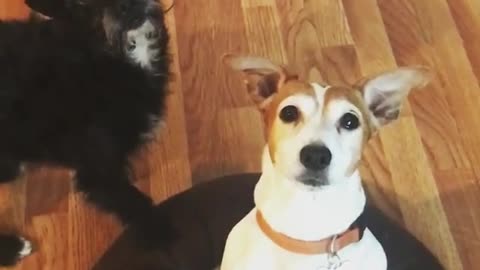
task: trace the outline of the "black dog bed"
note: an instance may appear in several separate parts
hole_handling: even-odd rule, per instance
[[[194,187],[171,198],[157,206],[158,215],[168,214],[178,231],[178,240],[167,249],[147,252],[135,247],[132,230],[127,229],[97,263],[93,270],[121,270],[125,269],[148,270],[211,270],[220,264],[223,253],[223,247],[230,229],[254,207],[253,200],[253,189],[259,178],[260,174],[244,174],[223,177]],[[368,206],[365,213],[367,225],[383,246],[387,255],[389,270],[437,270],[444,269],[437,260],[424,246],[405,230],[390,220],[376,208],[372,206]]]

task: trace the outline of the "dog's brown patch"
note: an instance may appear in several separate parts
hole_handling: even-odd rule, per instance
[[[361,91],[355,89],[344,87],[331,87],[326,90],[324,100],[324,104],[323,108],[324,112],[328,109],[329,105],[332,101],[341,99],[345,100],[349,102],[359,109],[361,113],[361,127],[363,130],[363,144],[366,144],[370,137],[373,131],[373,123],[371,122],[370,115],[369,111],[363,99]]]
[[[263,113],[265,125],[265,132],[269,150],[272,161],[275,162],[275,155],[277,147],[276,143],[291,135],[292,130],[283,128],[281,126],[275,125],[278,115],[279,105],[287,98],[296,95],[305,95],[310,96],[316,100],[316,94],[312,85],[298,80],[289,80],[279,89],[265,108],[263,108]],[[371,120],[369,110],[364,102],[361,90],[345,87],[338,87],[334,86],[327,89],[325,93],[323,107],[324,113],[328,108],[330,103],[336,100],[343,99],[351,103],[358,108],[361,113],[361,127],[363,131],[363,144],[366,144],[374,131],[374,126]],[[303,116],[302,115],[296,124],[296,128],[302,128]]]
[[[359,109],[361,116],[361,127],[363,132],[362,141],[363,146],[365,146],[374,132],[374,126],[371,119],[368,107],[365,103],[363,97],[363,93],[358,89],[362,88],[332,87],[331,87],[326,90],[324,100],[324,104],[323,108],[324,112],[328,109],[330,102],[341,99],[345,100],[349,102]],[[361,159],[361,155],[356,158],[354,158],[352,163],[347,170],[347,175],[350,176],[358,167]]]
[[[313,88],[310,84],[305,83],[298,80],[289,80],[284,83],[277,93],[269,104],[264,110],[265,132],[271,158],[272,158],[272,162],[275,162],[276,142],[280,141],[287,136],[289,132],[286,130],[278,127],[274,125],[275,121],[278,117],[278,108],[282,101],[289,97],[296,95],[303,95],[312,96],[312,98],[315,98],[315,92]],[[300,114],[300,119],[297,121],[297,125],[301,125],[302,120],[303,122],[303,118]]]

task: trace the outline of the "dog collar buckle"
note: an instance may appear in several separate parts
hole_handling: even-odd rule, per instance
[[[338,250],[337,242],[338,236],[337,234],[333,236],[329,247],[328,254],[336,254]]]
[[[343,265],[345,261],[342,260],[338,254],[338,250],[337,241],[338,235],[334,235],[330,244],[329,249],[327,255],[327,266],[319,268],[321,269],[330,270],[334,270],[338,269]]]

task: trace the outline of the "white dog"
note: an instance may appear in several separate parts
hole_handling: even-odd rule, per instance
[[[353,87],[326,86],[316,83],[306,83],[287,73],[285,69],[261,58],[227,55],[224,59],[229,66],[245,75],[248,92],[261,111],[265,122],[267,143],[263,155],[263,172],[254,194],[256,207],[231,230],[226,245],[220,270],[315,270],[326,269],[349,270],[387,270],[387,262],[383,248],[362,221],[366,198],[357,167],[360,160],[363,147],[374,132],[384,125],[398,118],[401,105],[411,89],[425,86],[430,80],[430,72],[424,67],[403,67],[372,77]]]

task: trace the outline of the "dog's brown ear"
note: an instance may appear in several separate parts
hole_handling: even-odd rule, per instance
[[[364,82],[362,87],[363,97],[366,104],[371,114],[372,121],[376,128],[378,128],[398,118],[400,111],[402,105],[411,90],[424,87],[429,83],[432,78],[432,73],[428,68],[419,66],[413,67],[403,67],[380,74]]]
[[[288,76],[286,70],[282,67],[275,64],[269,60],[261,57],[245,56],[239,56],[228,54],[223,57],[223,62],[234,70],[242,72],[245,77],[245,83],[249,94],[258,107],[262,109],[266,107],[273,97],[287,80]]]

